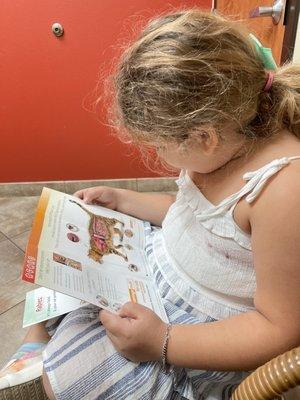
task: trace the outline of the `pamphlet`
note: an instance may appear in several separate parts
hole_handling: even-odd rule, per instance
[[[34,324],[62,315],[79,308],[88,303],[70,296],[65,295],[56,291],[42,287],[41,287],[34,290],[27,292],[26,296],[24,312],[23,323],[23,327],[27,327]]]
[[[22,274],[23,281],[30,282],[100,307],[115,312],[127,301],[138,303],[151,309],[166,322],[167,317],[148,264],[144,249],[145,245],[145,226],[149,223],[127,215],[96,205],[85,204],[82,199],[44,187],[39,201],[30,237],[27,245]],[[28,301],[33,303],[29,296]]]

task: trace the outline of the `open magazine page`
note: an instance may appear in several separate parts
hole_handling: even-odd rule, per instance
[[[127,301],[133,301],[151,308],[165,320],[166,317],[163,306],[155,288],[148,266],[144,251],[144,222],[135,218],[99,206],[87,205],[77,198],[54,190],[44,188],[40,200],[26,252],[22,278],[27,281],[41,285],[105,308],[116,311],[123,304]]]

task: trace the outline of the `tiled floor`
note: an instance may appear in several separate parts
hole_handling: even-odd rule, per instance
[[[38,199],[38,197],[12,197],[10,198],[0,198],[0,298],[0,332],[2,345],[0,349],[0,367],[6,361],[17,348],[25,334],[26,330],[22,328],[22,324],[24,301],[26,292],[35,288],[35,285],[28,284],[20,280],[20,275],[21,267],[23,262],[24,252]]]

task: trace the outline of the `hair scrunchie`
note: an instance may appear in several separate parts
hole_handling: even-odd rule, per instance
[[[271,71],[270,70],[267,74],[267,79],[263,90],[264,92],[268,92],[270,89],[272,85],[274,78],[274,73]]]
[[[265,69],[267,70],[271,70],[275,71],[277,69],[277,65],[273,57],[272,51],[271,48],[269,48],[263,47],[262,43],[252,34],[248,34],[251,40],[254,45],[258,55],[263,64]]]

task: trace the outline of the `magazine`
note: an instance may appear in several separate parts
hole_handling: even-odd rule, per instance
[[[76,197],[44,187],[40,198],[26,250],[22,274],[22,279],[27,282],[31,282],[63,294],[114,312],[118,311],[123,304],[130,301],[143,305],[151,309],[166,322],[167,318],[159,293],[156,288],[145,254],[145,226],[149,223],[127,215],[96,205],[88,205]],[[29,299],[26,306],[28,310]]]

